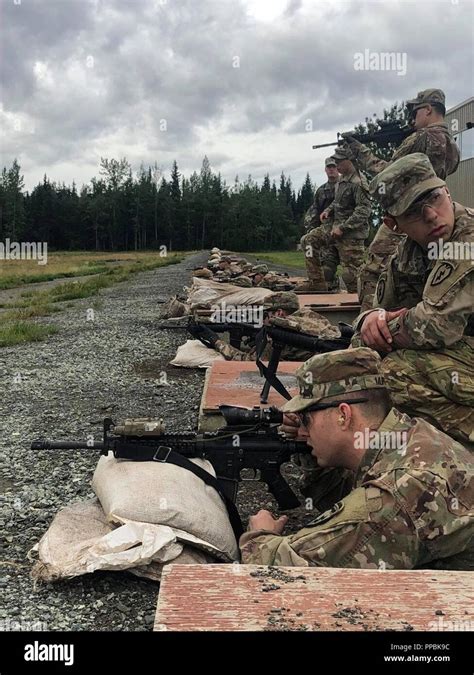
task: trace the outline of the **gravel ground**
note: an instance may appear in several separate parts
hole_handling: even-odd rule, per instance
[[[94,452],[71,451],[34,453],[29,448],[32,439],[43,437],[84,438],[88,432],[100,437],[100,423],[105,415],[115,418],[156,415],[164,418],[168,430],[195,431],[204,376],[202,371],[171,368],[168,363],[184,340],[182,331],[155,331],[159,309],[158,300],[165,300],[190,281],[189,268],[204,261],[208,255],[199,252],[178,264],[135,275],[128,281],[103,290],[98,303],[91,299],[76,301],[74,307],[38,321],[57,325],[61,330],[46,341],[5,348],[0,351],[0,448],[2,459],[0,536],[1,555],[0,584],[3,601],[0,611],[0,623],[8,630],[14,622],[22,622],[23,628],[41,621],[50,630],[150,630],[153,624],[159,585],[126,573],[97,573],[66,582],[33,586],[27,552],[43,535],[57,511],[65,504],[94,496],[89,485],[98,457]],[[248,482],[239,491],[238,505],[243,518],[263,507],[276,509],[264,486]],[[298,527],[304,514],[302,508],[291,515],[290,526]],[[168,386],[157,386],[158,371],[167,372]],[[285,472],[293,485],[298,469],[289,467]],[[95,306],[95,320],[87,320],[87,310]]]

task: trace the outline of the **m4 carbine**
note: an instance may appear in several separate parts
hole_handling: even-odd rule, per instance
[[[338,138],[336,142],[314,145],[313,144],[312,149],[316,149],[338,145],[342,145],[347,138],[352,138],[364,144],[372,142],[381,147],[386,147],[390,144],[398,146],[403,140],[414,132],[414,128],[405,124],[401,125],[399,121],[380,120],[376,120],[379,127],[376,131],[361,134],[355,131],[351,132],[337,133]]]
[[[278,326],[264,326],[256,338],[257,355],[256,362],[260,372],[266,381],[260,395],[260,403],[267,403],[269,392],[271,386],[285,398],[289,400],[291,396],[277,376],[277,372],[282,351],[285,346],[292,347],[306,351],[314,355],[348,348],[353,334],[352,326],[339,322],[340,338],[322,338]],[[271,341],[271,352],[267,367],[262,363],[261,358],[270,337]]]
[[[201,341],[204,345],[212,348],[210,337],[210,329],[215,334],[229,333],[229,343],[235,348],[240,349],[243,338],[254,338],[261,328],[261,325],[254,324],[237,321],[216,322],[212,321],[206,322],[196,321],[191,315],[185,323],[165,324],[158,324],[157,329],[180,330],[186,330],[192,337]]]
[[[104,420],[102,441],[38,440],[32,443],[31,450],[98,450],[105,456],[111,451],[115,458],[136,461],[150,461],[174,464],[191,471],[217,490],[227,507],[231,523],[237,536],[243,532],[235,503],[239,481],[247,480],[240,475],[243,469],[254,470],[254,478],[266,483],[281,509],[292,509],[300,505],[300,501],[281,474],[281,465],[291,460],[292,455],[299,453],[310,454],[312,449],[303,441],[288,439],[279,432],[277,426],[282,422],[283,413],[276,408],[260,409],[249,409],[223,405],[219,408],[227,424],[216,432],[194,433],[165,433],[162,422],[156,419],[144,418],[126,420],[120,424],[115,424],[109,417]],[[213,465],[217,478],[192,462],[191,458],[204,458]]]

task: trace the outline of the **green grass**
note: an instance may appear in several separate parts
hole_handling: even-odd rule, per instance
[[[133,261],[129,264],[113,268],[101,267],[102,273],[89,280],[62,283],[46,291],[23,291],[20,295],[20,299],[0,306],[8,310],[0,314],[0,347],[14,345],[24,342],[39,341],[56,332],[57,328],[53,326],[46,326],[28,322],[28,319],[47,316],[62,309],[55,304],[63,301],[66,307],[72,307],[74,300],[97,296],[102,288],[106,288],[114,284],[128,280],[133,274],[177,263],[184,259],[184,254],[173,254],[165,258],[158,257],[144,260]],[[97,274],[98,267],[85,262],[84,269],[95,270],[89,274]],[[77,272],[56,274],[54,278],[77,276]],[[101,301],[97,298],[94,302],[100,305]]]
[[[44,339],[50,335],[57,332],[57,328],[53,326],[48,326],[40,325],[24,321],[15,321],[13,322],[2,322],[0,325],[0,347],[16,345],[25,342],[39,341]]]
[[[273,263],[297,268],[303,270],[305,269],[304,253],[301,251],[272,251],[268,252],[259,252],[248,254],[259,259]]]
[[[39,274],[25,275],[12,277],[0,278],[0,290],[5,290],[27,284],[52,281],[59,278],[66,278],[99,274],[106,272],[109,268],[105,265],[87,265],[82,268],[74,271],[64,272],[58,272]]]

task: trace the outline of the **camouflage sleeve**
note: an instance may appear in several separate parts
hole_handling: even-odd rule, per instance
[[[394,340],[394,346],[400,348],[430,349],[443,347],[452,345],[461,339],[474,308],[474,270],[470,260],[454,262],[438,262],[433,269],[425,285],[422,301],[410,309],[402,316],[388,323]]]
[[[441,131],[427,127],[415,134],[415,138],[411,152],[421,152],[427,155],[438,177],[445,179],[448,173],[447,169],[448,149],[447,147],[449,139],[447,135]]]
[[[319,223],[319,217],[317,214],[317,210],[315,206],[315,201],[306,212],[304,218],[303,224],[306,232],[310,231],[312,228],[316,227]]]
[[[223,355],[226,360],[241,361],[255,361],[255,355],[254,351],[246,352],[238,349],[230,345],[222,340],[217,340],[213,348],[218,352]]]
[[[369,196],[366,190],[360,184],[353,184],[353,191],[355,203],[355,207],[349,218],[345,220],[340,227],[344,231],[357,230],[362,227],[367,227],[368,222],[371,212],[371,204]]]
[[[241,536],[240,543],[243,563],[284,566],[316,566],[354,568],[393,569],[411,569],[416,565],[419,553],[419,541],[416,529],[409,515],[393,492],[368,484],[352,491],[347,497],[313,521],[314,526],[308,526],[296,533],[288,536],[280,536],[264,531],[252,531]]]
[[[350,149],[353,155],[353,161],[357,164],[358,168],[372,175],[376,175],[385,169],[389,162],[378,157],[365,145],[356,140],[354,140],[348,143]]]
[[[331,203],[325,210],[328,214],[328,217],[331,218],[333,217],[334,211],[334,205],[335,201],[333,200]]]

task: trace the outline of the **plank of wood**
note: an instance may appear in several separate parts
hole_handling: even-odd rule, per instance
[[[260,393],[265,381],[261,376],[255,363],[251,362],[225,361],[215,361],[210,368],[206,377],[206,384],[203,394],[200,410],[204,413],[217,411],[219,405],[223,404],[236,405],[248,407],[260,406]],[[295,372],[302,362],[280,362],[278,370],[278,376],[289,391],[292,396],[298,393]],[[261,407],[267,407],[272,405],[281,406],[286,400],[271,387],[268,403]]]
[[[159,631],[351,631],[474,630],[474,593],[473,578],[470,572],[422,570],[407,571],[342,569],[311,567],[272,567],[248,565],[172,565],[164,568],[161,584],[154,629]]]
[[[308,293],[306,294],[298,294],[299,303],[301,307],[310,305],[315,307],[320,306],[325,308],[330,307],[342,307],[340,306],[349,307],[359,306],[358,294],[354,293],[316,293],[314,294]]]

